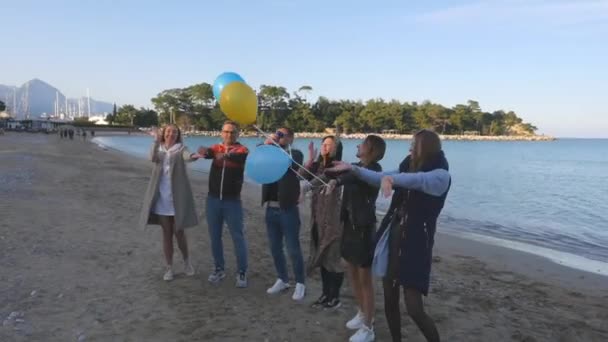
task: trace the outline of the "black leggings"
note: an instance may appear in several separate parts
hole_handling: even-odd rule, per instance
[[[440,338],[434,322],[425,312],[423,306],[422,295],[418,290],[410,288],[404,288],[404,293],[406,308],[408,314],[416,324],[425,337],[427,341],[434,342],[439,342]],[[384,290],[385,314],[393,342],[401,341],[401,317],[399,303],[400,291],[401,287],[397,281],[384,279],[383,284]]]
[[[339,299],[340,294],[340,290],[343,282],[344,276],[344,272],[333,272],[326,269],[325,267],[321,266],[321,275],[322,281],[323,293],[329,300],[334,299]],[[316,224],[312,228],[312,238],[314,243],[319,247],[318,236],[318,228]]]
[[[323,293],[329,300],[334,299],[339,299],[340,295],[340,290],[343,282],[344,276],[344,272],[333,272],[329,271],[322,266],[321,267],[321,274],[323,290]]]

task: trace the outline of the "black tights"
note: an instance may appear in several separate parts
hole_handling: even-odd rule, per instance
[[[410,288],[404,288],[404,293],[406,308],[408,314],[416,324],[425,337],[428,342],[440,342],[439,334],[433,320],[425,313],[422,298],[422,294],[417,290]],[[400,290],[401,287],[398,282],[391,280],[383,280],[384,291],[385,313],[391,335],[393,342],[401,342],[401,317],[399,304]]]
[[[329,271],[322,266],[321,267],[321,274],[323,289],[323,294],[329,299],[339,299],[340,295],[340,290],[343,282],[344,276],[344,272],[333,272]]]

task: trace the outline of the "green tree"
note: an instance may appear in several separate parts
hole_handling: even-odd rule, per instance
[[[137,110],[133,119],[133,125],[140,127],[145,127],[158,126],[159,123],[158,118],[158,114],[156,111],[142,107],[138,110]]]
[[[115,102],[113,105],[113,109],[112,114],[108,114],[106,117],[106,121],[107,121],[109,125],[112,125],[115,121],[117,117],[117,107]]]
[[[258,93],[259,105],[261,110],[258,112],[258,116],[261,116],[262,121],[261,125],[263,130],[272,127],[277,127],[286,121],[289,110],[288,102],[289,103],[290,96],[286,88],[284,87],[268,85],[261,85]]]
[[[307,96],[313,91],[313,88],[311,86],[307,85],[303,85],[298,89],[297,94],[298,96],[302,96],[299,94],[303,94],[303,99],[304,97],[305,101],[309,101],[308,100]]]
[[[500,121],[492,121],[489,130],[490,135],[502,135],[506,132],[505,131],[504,127]]]
[[[0,101],[0,112],[2,112],[6,110],[6,106],[4,102],[2,101]]]
[[[430,128],[445,134],[460,134],[471,131],[484,135],[513,134],[533,134],[538,129],[530,123],[525,123],[515,112],[496,111],[491,113],[483,111],[477,101],[469,100],[464,104],[457,104],[450,108],[428,101],[422,103],[412,102],[387,101],[383,99],[371,99],[366,102],[347,100],[331,100],[321,95],[313,104],[307,97],[313,88],[304,84],[290,95],[285,87],[273,85],[262,85],[258,92],[258,124],[265,130],[272,129],[282,125],[287,125],[297,131],[306,131],[321,132],[327,128],[339,127],[345,132],[380,132],[384,130],[395,130],[401,133],[409,133],[421,128]],[[226,117],[221,111],[212,91],[212,85],[208,83],[199,83],[183,88],[165,89],[152,99],[159,123],[164,123],[174,120],[183,128],[193,127],[200,130],[219,130]],[[154,115],[143,109],[136,110],[131,106],[123,106],[120,111],[112,113],[115,121],[127,124],[132,122],[138,125],[148,125],[154,123]]]
[[[115,119],[114,117],[114,122],[118,124],[125,125],[133,125],[134,123],[135,116],[137,115],[138,110],[132,105],[123,105],[118,109]]]

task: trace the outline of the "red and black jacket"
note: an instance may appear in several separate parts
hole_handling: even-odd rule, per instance
[[[209,195],[222,199],[239,199],[244,179],[244,171],[245,163],[248,153],[247,147],[237,142],[232,145],[228,146],[221,144],[216,144],[210,147],[205,155],[205,159],[213,159],[210,171],[209,180]],[[219,153],[223,153],[225,157],[218,159],[214,158]]]

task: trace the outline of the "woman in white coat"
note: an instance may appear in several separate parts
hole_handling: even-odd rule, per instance
[[[195,271],[189,260],[187,240],[184,229],[198,225],[198,221],[191,187],[186,168],[185,163],[197,160],[200,156],[189,152],[186,146],[182,144],[180,129],[174,125],[168,125],[158,131],[150,155],[150,160],[155,164],[145,197],[140,218],[140,226],[153,225],[160,225],[163,230],[163,248],[166,264],[166,269],[163,279],[169,281],[173,279],[173,236],[175,236],[184,261],[184,271],[186,275],[194,275]]]

